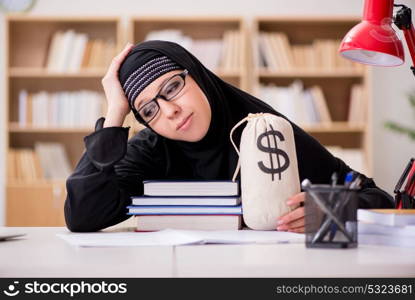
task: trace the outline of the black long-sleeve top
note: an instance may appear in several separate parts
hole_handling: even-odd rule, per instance
[[[66,181],[67,193],[64,210],[67,227],[72,231],[81,232],[97,231],[116,224],[129,218],[126,207],[131,204],[131,196],[143,195],[143,180],[158,179],[176,179],[191,175],[182,160],[173,158],[178,154],[169,148],[165,139],[148,129],[142,130],[128,141],[128,128],[118,127],[103,128],[104,117],[97,121],[95,132],[84,138],[86,150],[72,175]],[[314,183],[327,183],[332,173],[337,172],[341,181],[351,169],[342,160],[333,156],[322,146],[298,127],[293,125],[300,179],[308,178]],[[393,198],[388,194],[376,186],[373,180],[364,176],[362,188],[358,196],[359,200],[358,204],[359,208],[388,208],[393,207]]]

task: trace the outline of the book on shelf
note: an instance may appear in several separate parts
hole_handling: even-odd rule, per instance
[[[72,171],[67,154],[65,150],[64,145],[60,143],[44,142],[35,142],[35,152],[39,158],[41,167],[43,171],[44,177],[46,179],[64,179],[68,178]]]
[[[348,122],[351,124],[364,124],[366,121],[366,117],[367,107],[366,98],[364,95],[364,90],[362,85],[358,84],[354,84],[351,88],[350,99],[348,114]]]
[[[203,215],[153,215],[155,216],[148,215],[135,216],[137,224],[136,231],[156,231],[166,229],[200,230],[237,230],[241,229],[242,219],[241,215],[211,215],[207,216]]]
[[[9,180],[12,181],[28,182],[33,181],[44,178],[44,174],[43,170],[41,166],[39,156],[32,149],[28,148],[20,148],[16,149],[12,148],[8,150],[7,161],[7,175]]]
[[[415,209],[358,209],[358,222],[359,243],[378,245],[382,245],[415,248]]]
[[[90,127],[92,128],[98,118],[103,115],[105,108],[104,94],[93,91],[84,90],[78,91],[66,91],[51,93],[43,91],[36,93],[29,93],[25,90],[20,90],[18,97],[19,106],[18,111],[18,124],[22,127],[28,126],[39,127]]]
[[[182,181],[158,180],[143,181],[144,187],[144,195],[147,196],[239,196],[239,187],[238,182],[228,181],[198,181],[194,180]]]
[[[329,109],[322,88],[319,86],[314,86],[310,88],[310,91],[313,97],[315,105],[319,114],[322,123],[328,124],[332,122],[332,121]]]
[[[127,206],[129,215],[242,215],[242,205],[232,206],[183,206],[179,205],[155,206],[135,206],[131,205]]]
[[[115,42],[111,39],[91,39],[87,34],[77,32],[73,29],[69,29],[64,31],[61,30],[57,31],[52,35],[51,40],[46,58],[45,66],[47,70],[57,72],[78,72],[85,68],[106,68],[109,63],[116,53]]]
[[[415,209],[359,209],[357,217],[359,221],[389,226],[398,226],[415,225]]]
[[[311,44],[290,44],[288,36],[282,32],[260,32],[258,38],[253,40],[258,44],[254,51],[257,51],[255,61],[257,66],[264,68],[271,72],[286,71],[292,70],[296,68],[319,70],[323,69],[333,71],[337,69],[353,69],[360,70],[362,67],[343,58],[338,55],[337,51],[341,41],[334,39],[315,39]]]
[[[228,72],[238,71],[240,69],[243,45],[243,38],[242,33],[238,30],[225,30],[222,36],[217,38],[199,39],[194,39],[191,37],[184,34],[181,30],[175,29],[166,29],[162,30],[157,30],[148,32],[144,40],[162,40],[174,42],[181,45],[188,50],[194,55],[209,69],[216,71],[218,70]]]
[[[339,146],[326,146],[326,149],[333,155],[343,160],[348,166],[357,171],[361,173],[366,174],[367,172],[366,161],[364,158],[364,153],[362,149],[356,148],[343,148]]]
[[[259,95],[261,99],[273,108],[284,115],[289,119],[295,123],[303,125],[309,125],[330,124],[332,121],[330,113],[322,90],[318,85],[304,90],[303,83],[299,80],[295,80],[289,87],[283,87],[272,85],[260,85]]]
[[[221,197],[203,196],[194,197],[190,196],[185,197],[181,196],[165,196],[161,197],[153,196],[142,196],[138,197],[131,197],[133,205],[138,205],[136,206],[145,205],[181,205],[204,206],[233,206],[240,205],[241,201],[239,196],[225,196]]]

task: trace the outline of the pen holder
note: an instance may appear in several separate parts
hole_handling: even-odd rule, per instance
[[[311,185],[305,189],[306,194],[305,207],[305,219],[306,247],[311,248],[352,248],[357,247],[357,191],[343,186],[317,185]]]

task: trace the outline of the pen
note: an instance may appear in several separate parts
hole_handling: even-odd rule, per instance
[[[353,183],[353,178],[355,174],[355,172],[353,171],[349,171],[351,172],[348,172],[345,178],[344,186],[345,185],[348,189]],[[332,222],[331,221],[330,230],[329,241],[332,242],[335,236],[337,229],[336,224],[335,224]]]
[[[333,210],[334,205],[333,200],[334,199],[332,199],[335,192],[335,188],[337,181],[338,177],[336,172],[335,171],[332,175],[331,180],[332,181],[331,185],[331,189],[329,197],[329,204]],[[330,229],[329,241],[332,241],[335,235],[336,231],[336,226],[335,224],[331,222]],[[324,235],[323,236],[324,238]]]

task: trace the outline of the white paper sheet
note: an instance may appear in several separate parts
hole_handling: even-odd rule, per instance
[[[57,236],[74,246],[87,247],[107,247],[130,246],[168,246],[194,244],[207,244],[211,243],[220,244],[241,244],[264,243],[304,243],[305,235],[301,234],[273,231],[255,231],[251,230],[229,231],[203,231],[181,230],[166,229],[158,232],[110,232],[88,233],[71,233],[57,234]]]

